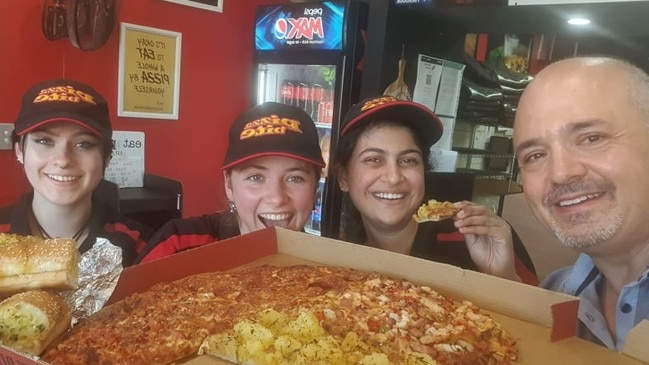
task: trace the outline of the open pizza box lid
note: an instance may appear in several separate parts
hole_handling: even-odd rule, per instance
[[[125,269],[109,302],[115,302],[133,293],[144,291],[156,283],[175,280],[198,273],[236,269],[264,264],[283,265],[311,263],[345,267],[368,271],[375,271],[427,285],[440,292],[456,299],[468,299],[494,316],[514,337],[518,338],[519,359],[515,364],[649,364],[649,349],[645,342],[649,335],[649,321],[644,321],[630,333],[623,355],[575,337],[578,298],[447,265],[345,242],[277,228],[270,228],[180,253],[163,259]],[[0,346],[0,364],[44,364],[16,353]],[[206,365],[228,363],[206,356],[190,358],[177,364]]]

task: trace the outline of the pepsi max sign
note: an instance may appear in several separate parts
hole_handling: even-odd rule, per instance
[[[281,18],[276,21],[275,26],[275,34],[276,38],[286,40],[287,44],[297,44],[305,40],[312,41],[312,44],[318,44],[324,42],[325,35],[322,21],[322,17],[302,17],[297,19],[291,18]]]
[[[343,24],[345,9],[344,5],[331,2],[325,2],[314,4],[294,4],[258,7],[255,25],[255,45],[257,50],[300,49],[311,49],[340,50],[343,46]]]

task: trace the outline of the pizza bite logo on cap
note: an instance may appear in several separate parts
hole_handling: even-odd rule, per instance
[[[66,86],[59,86],[46,88],[41,90],[38,95],[37,94],[32,103],[55,102],[61,102],[80,103],[85,102],[93,105],[97,104],[93,96],[74,88],[73,86],[68,85]]]
[[[303,132],[301,128],[301,122],[295,119],[280,117],[274,114],[269,116],[260,118],[247,123],[240,134],[240,140],[246,140],[251,138],[260,137],[271,135],[284,135],[289,132],[293,132],[302,134]]]
[[[362,112],[373,109],[374,108],[383,105],[394,102],[398,102],[399,100],[393,97],[389,96],[384,96],[376,98],[367,101],[363,104],[360,110]]]

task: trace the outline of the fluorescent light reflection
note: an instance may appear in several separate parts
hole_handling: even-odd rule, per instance
[[[257,81],[257,105],[264,103],[266,101],[266,83],[267,71],[267,66],[262,64],[258,66]]]
[[[577,18],[571,18],[567,20],[568,23],[572,25],[582,26],[587,25],[591,23],[590,19],[585,18],[581,18],[575,17]]]

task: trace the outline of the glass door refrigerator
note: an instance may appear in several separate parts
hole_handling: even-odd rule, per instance
[[[254,102],[258,104],[268,101],[273,101],[297,106],[305,110],[316,123],[320,139],[320,143],[327,166],[323,171],[316,194],[316,202],[312,215],[305,228],[305,232],[331,237],[338,237],[340,221],[342,196],[329,167],[331,163],[329,151],[335,151],[339,134],[340,119],[352,104],[358,101],[358,93],[362,68],[363,38],[367,20],[368,3],[354,1],[327,1],[258,6],[256,11],[255,38],[256,93]]]

